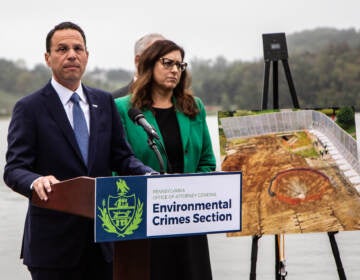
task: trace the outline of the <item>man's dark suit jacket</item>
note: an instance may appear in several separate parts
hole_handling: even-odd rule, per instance
[[[117,90],[112,93],[114,99],[120,97],[124,96],[130,93],[131,89],[131,86],[133,82],[132,80],[130,83],[123,87]]]
[[[90,113],[90,131],[88,168],[83,162],[74,133],[59,97],[49,82],[44,88],[18,101],[14,108],[8,132],[8,150],[6,155],[7,161],[4,173],[4,180],[9,187],[30,199],[31,195],[30,185],[38,176],[53,175],[60,180],[64,180],[80,176],[98,177],[103,176],[111,176],[113,170],[117,171],[119,175],[129,175],[142,174],[153,171],[135,158],[129,145],[125,140],[122,125],[111,94],[95,89],[83,86],[84,92],[88,100]],[[84,246],[89,242],[93,242],[93,221],[82,217],[36,207],[29,204],[25,224],[21,255],[24,259],[24,264],[36,267],[68,267],[78,264]],[[104,244],[102,249],[105,260],[111,261],[112,255],[110,244]]]

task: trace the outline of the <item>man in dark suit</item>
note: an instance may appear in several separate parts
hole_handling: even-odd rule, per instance
[[[125,139],[122,125],[111,94],[82,84],[81,79],[87,65],[88,57],[85,34],[79,26],[70,22],[63,22],[54,27],[47,35],[45,59],[52,72],[52,80],[41,89],[23,98],[15,104],[8,132],[8,149],[6,155],[6,164],[4,172],[4,180],[9,187],[30,199],[32,195],[37,195],[43,200],[48,200],[48,193],[52,191],[51,185],[60,181],[80,176],[100,177],[111,176],[113,169],[120,175],[145,174],[153,170],[134,157],[132,150]],[[37,207],[29,203],[25,224],[21,254],[24,264],[27,265],[33,279],[40,280],[53,280],[112,279],[112,244],[94,244],[93,221],[82,217]],[[87,155],[82,155],[84,144],[79,144],[75,135],[75,114],[72,110],[75,106],[72,96],[75,91],[80,98],[80,104],[89,147],[85,151]]]
[[[134,80],[136,80],[137,74],[137,70],[139,59],[141,55],[144,51],[146,49],[153,43],[158,40],[164,40],[165,38],[164,36],[158,33],[150,33],[145,35],[139,39],[135,42],[134,50],[135,58],[134,56],[135,71],[134,76],[132,81],[131,81],[125,86],[113,92],[113,97],[116,98],[127,95],[127,94],[131,92],[131,86]]]

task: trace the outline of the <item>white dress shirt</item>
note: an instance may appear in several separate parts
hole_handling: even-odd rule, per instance
[[[89,133],[90,131],[90,121],[89,108],[89,104],[86,99],[81,83],[80,84],[80,85],[76,91],[72,91],[58,83],[54,78],[51,78],[51,83],[58,95],[63,105],[68,118],[71,125],[73,128],[73,115],[72,110],[73,104],[71,100],[70,99],[73,93],[75,92],[79,95],[80,99],[80,106],[84,113]]]

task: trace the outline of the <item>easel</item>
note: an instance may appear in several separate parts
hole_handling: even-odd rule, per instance
[[[285,36],[285,33],[275,33],[273,34],[263,34],[264,61],[265,61],[264,85],[263,92],[262,108],[263,110],[267,109],[268,97],[269,82],[270,72],[270,67],[271,61],[273,64],[273,109],[279,109],[278,77],[278,61],[281,60],[283,65],[291,96],[294,108],[299,108],[299,105],[288,62],[288,55]]]
[[[265,66],[264,83],[262,103],[262,110],[267,110],[270,69],[270,64],[273,63],[273,109],[279,109],[278,78],[278,60],[282,61],[291,96],[294,108],[299,109],[299,105],[288,62],[288,56],[285,33],[274,33],[270,34],[262,34],[263,42]],[[284,234],[275,234],[275,280],[285,280],[287,274],[285,260],[285,245]],[[340,280],[346,280],[345,273],[342,264],[335,236],[336,232],[327,232],[336,264]],[[258,247],[258,241],[261,237],[261,235],[254,235],[252,238],[251,265],[250,272],[250,280],[256,280],[256,267]]]

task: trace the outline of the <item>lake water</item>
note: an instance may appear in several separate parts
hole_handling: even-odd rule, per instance
[[[334,280],[339,279],[329,240],[326,233],[310,233],[306,234],[290,234],[285,236],[285,254],[287,275],[286,280]],[[27,205],[27,199],[13,192],[5,185],[1,175],[0,184],[0,279],[13,280],[27,280],[31,279],[29,274],[19,258],[20,247],[24,221]],[[230,280],[249,279],[250,269],[251,245],[252,241],[251,237],[228,237],[224,234],[213,234],[208,235],[214,280]],[[352,231],[350,232],[341,232],[335,235],[339,249],[347,280],[360,280],[360,231]],[[263,280],[275,279],[275,255],[274,236],[266,235],[259,239],[257,266],[257,280]],[[6,140],[8,120],[0,119],[0,166],[2,175],[5,160]],[[208,117],[208,122],[219,167],[219,147],[216,117]]]

